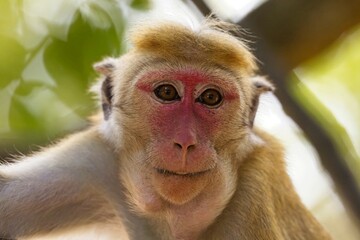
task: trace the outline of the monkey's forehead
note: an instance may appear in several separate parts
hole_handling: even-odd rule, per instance
[[[194,31],[182,25],[175,23],[159,23],[154,25],[138,27],[135,31],[132,32],[131,39],[135,51],[150,53],[156,56],[163,57],[169,60],[178,58],[183,60],[200,61],[206,60],[232,68],[245,74],[250,75],[257,69],[256,64],[253,56],[242,41],[224,31],[222,31],[205,26],[198,31]]]

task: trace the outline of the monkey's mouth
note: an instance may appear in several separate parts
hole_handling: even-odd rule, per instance
[[[157,172],[158,173],[167,176],[172,176],[189,177],[194,177],[203,175],[210,171],[210,169],[204,170],[205,171],[193,172],[178,172],[170,171],[165,169],[155,168]]]

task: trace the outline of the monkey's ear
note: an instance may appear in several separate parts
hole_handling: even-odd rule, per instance
[[[273,91],[276,89],[275,88],[272,83],[269,82],[265,77],[261,76],[256,76],[252,78],[253,90],[252,100],[250,110],[249,121],[250,127],[253,127],[254,122],[259,103],[260,95],[265,92]]]
[[[113,84],[112,75],[116,65],[116,59],[112,58],[108,58],[100,62],[93,65],[94,69],[101,74],[105,76],[101,86],[101,94],[102,108],[104,116],[105,121],[106,120],[108,119],[110,115],[112,110],[113,88]]]

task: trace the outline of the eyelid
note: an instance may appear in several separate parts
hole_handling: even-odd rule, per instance
[[[180,84],[176,83],[176,81],[170,80],[163,80],[158,82],[157,82],[153,84],[152,88],[152,92],[153,91],[157,88],[162,85],[167,85],[165,84],[171,85],[175,88],[177,92],[181,99],[183,96],[183,90]]]
[[[211,84],[209,85],[204,85],[195,90],[195,94],[194,92],[195,99],[199,98],[201,94],[205,92],[205,91],[209,89],[213,89],[219,92],[222,97],[224,98],[224,94],[223,90],[219,87],[215,85]]]

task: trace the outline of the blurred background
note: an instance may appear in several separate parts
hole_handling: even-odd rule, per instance
[[[287,152],[287,169],[303,201],[335,239],[360,240],[360,34],[360,0],[223,0],[219,1],[211,0],[196,1],[184,0],[14,0],[0,0],[0,162],[11,161],[12,156],[34,151],[71,132],[85,128],[88,124],[88,118],[98,110],[98,104],[88,90],[97,78],[91,65],[107,56],[119,56],[128,49],[127,34],[131,26],[153,19],[173,20],[189,25],[196,25],[212,11],[222,19],[239,24],[247,34],[243,36],[258,59],[261,74],[267,75],[278,86],[275,94],[267,94],[262,99],[256,125],[273,133],[284,142]]]

